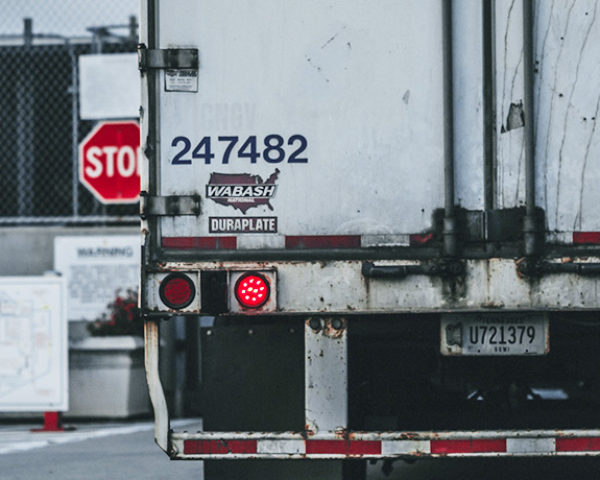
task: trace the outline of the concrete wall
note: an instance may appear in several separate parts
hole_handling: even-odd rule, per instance
[[[40,275],[54,268],[54,240],[55,236],[74,235],[100,235],[137,234],[141,231],[138,225],[123,227],[92,227],[88,226],[74,227],[47,226],[23,227],[0,227],[0,276],[21,275]]]

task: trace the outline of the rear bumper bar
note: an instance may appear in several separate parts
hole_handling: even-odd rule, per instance
[[[483,456],[490,457],[523,456],[588,456],[600,454],[600,431],[578,430],[564,431],[488,431],[454,432],[323,432],[313,435],[290,432],[277,433],[261,432],[218,432],[174,433],[170,435],[171,459],[366,459],[412,457],[466,457]]]
[[[306,382],[305,415],[307,430],[300,432],[175,432],[171,430],[167,406],[159,375],[159,334],[158,321],[146,321],[146,370],[150,395],[155,415],[155,441],[173,459],[189,460],[218,459],[363,459],[417,457],[495,457],[520,456],[587,456],[600,455],[600,429],[591,428],[567,430],[490,430],[409,432],[405,431],[379,432],[351,431],[346,428],[347,424],[347,334],[345,321],[336,326],[330,319],[315,328],[308,319],[305,323],[305,370]]]

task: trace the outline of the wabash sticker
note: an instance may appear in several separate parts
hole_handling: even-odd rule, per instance
[[[277,217],[209,217],[209,233],[277,233]]]
[[[269,200],[274,196],[277,187],[275,183],[278,177],[279,169],[276,169],[274,173],[270,175],[264,182],[260,176],[248,174],[234,174],[212,173],[209,182],[206,186],[206,197],[221,205],[227,206],[231,206],[245,214],[251,208],[266,205],[270,210],[274,210]]]

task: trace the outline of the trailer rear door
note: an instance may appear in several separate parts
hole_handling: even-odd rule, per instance
[[[159,195],[201,195],[202,215],[162,219],[162,246],[176,246],[181,239],[197,238],[197,247],[213,237],[236,237],[238,246],[280,248],[294,236],[336,236],[371,235],[383,242],[401,241],[403,235],[431,228],[433,210],[443,206],[443,104],[441,2],[434,0],[403,2],[392,0],[378,2],[375,9],[371,1],[268,0],[244,1],[222,0],[180,0],[173,9],[160,2],[159,48],[194,47],[200,51],[196,92],[194,80],[169,77],[168,70],[160,78],[160,156]]]

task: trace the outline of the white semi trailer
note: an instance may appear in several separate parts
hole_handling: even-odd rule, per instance
[[[595,455],[600,453],[600,163],[600,132],[596,130],[600,104],[600,14],[597,0],[548,1],[544,0],[285,0],[142,0],[140,67],[142,73],[143,217],[142,307],[146,322],[147,373],[156,422],[156,443],[174,459],[236,460],[232,462],[207,462],[207,477],[222,478],[242,465],[248,479],[253,468],[293,469],[300,478],[321,468],[320,478],[340,478],[366,459],[453,456]],[[159,324],[178,316],[213,316],[211,327],[202,330],[204,431],[172,432],[158,368]]]

